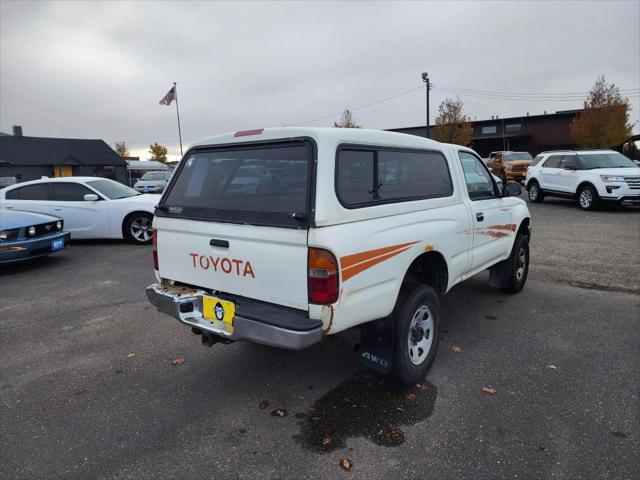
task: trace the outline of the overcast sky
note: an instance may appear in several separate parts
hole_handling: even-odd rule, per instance
[[[536,114],[581,107],[582,101],[568,95],[554,100],[528,101],[462,95],[461,89],[553,95],[588,91],[601,73],[624,90],[640,89],[640,2],[446,2],[358,2],[344,3],[322,2],[126,2],[21,2],[0,0],[0,131],[10,132],[13,124],[23,125],[24,135],[81,138],[102,138],[110,144],[124,139],[132,153],[146,158],[148,143],[157,141],[168,146],[172,155],[178,153],[175,103],[168,107],[157,103],[176,80],[178,86],[184,146],[195,139],[234,130],[295,124],[330,126],[344,108],[353,108],[355,120],[364,127],[381,129],[425,124],[424,88],[369,107],[356,108],[421,86],[420,73],[427,70],[436,89],[432,93],[431,120],[435,118],[439,101],[458,92],[471,119]],[[636,93],[632,100],[632,121],[639,121],[640,101]],[[314,122],[309,120],[337,114]]]

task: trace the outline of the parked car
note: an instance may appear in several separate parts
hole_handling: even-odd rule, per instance
[[[505,184],[508,180],[521,182],[525,180],[526,176],[526,171],[532,160],[532,156],[527,152],[519,152],[505,151],[503,152],[492,152],[493,157],[491,157],[487,165],[495,175],[500,177]]]
[[[54,216],[30,212],[0,209],[0,264],[12,263],[51,254],[69,247],[70,233],[63,231],[64,223],[62,219]]]
[[[46,178],[17,184],[0,190],[0,207],[7,209],[29,211],[47,214],[53,214],[64,219],[66,228],[72,239],[111,238],[124,238],[138,244],[150,244],[152,233],[151,228],[154,208],[160,199],[159,195],[141,194],[130,188],[112,180],[98,177],[64,177],[62,178]]]
[[[133,188],[140,193],[161,193],[164,189],[171,176],[170,172],[164,171],[151,171],[146,173],[134,184]]]
[[[623,155],[613,150],[580,150],[576,151],[554,151],[544,152],[537,156],[527,171],[526,184],[530,201],[542,202],[545,196],[552,196],[577,199],[580,207],[584,210],[592,210],[601,202],[640,202],[640,167]]]
[[[306,348],[325,337],[353,327],[361,328],[360,356],[368,366],[412,384],[424,377],[436,354],[442,317],[439,298],[461,281],[489,268],[491,285],[516,293],[525,286],[529,261],[530,216],[525,202],[511,195],[520,195],[520,185],[512,182],[500,191],[486,166],[472,149],[413,136],[364,129],[276,128],[222,135],[195,143],[172,177],[156,211],[153,260],[157,281],[145,289],[150,302],[200,335],[204,345],[244,340],[290,349]],[[228,189],[242,165],[262,165],[282,187],[273,191],[232,191]]]

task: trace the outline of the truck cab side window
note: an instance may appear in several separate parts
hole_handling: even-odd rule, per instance
[[[466,184],[470,199],[474,201],[495,198],[497,197],[493,180],[490,173],[479,158],[467,152],[460,151],[459,156],[463,170]]]

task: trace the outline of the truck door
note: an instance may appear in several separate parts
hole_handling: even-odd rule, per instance
[[[471,267],[470,271],[474,272],[504,257],[509,252],[512,239],[510,238],[516,226],[512,223],[511,210],[499,191],[489,172],[479,157],[469,152],[458,151],[464,174],[472,215],[472,227],[463,233],[473,236],[472,244]]]

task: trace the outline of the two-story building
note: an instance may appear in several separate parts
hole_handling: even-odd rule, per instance
[[[570,125],[573,120],[582,110],[576,110],[558,111],[554,113],[538,115],[527,115],[518,117],[496,118],[471,122],[473,129],[470,146],[476,150],[481,156],[486,157],[490,152],[501,150],[526,151],[534,156],[542,151],[557,149],[571,149],[577,147],[571,136]],[[410,134],[424,137],[426,133],[426,126],[388,129],[391,131]],[[430,131],[432,135],[434,126],[430,125]]]

